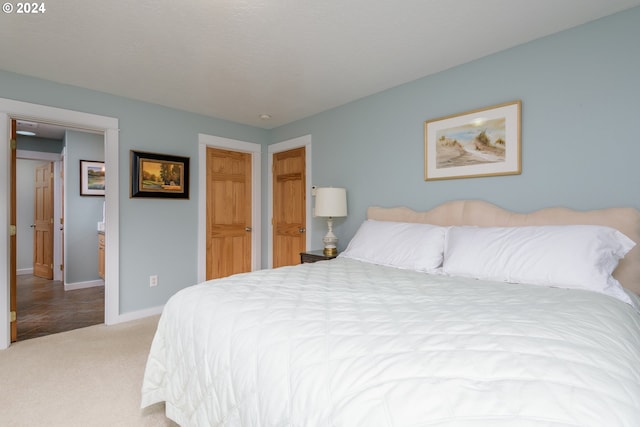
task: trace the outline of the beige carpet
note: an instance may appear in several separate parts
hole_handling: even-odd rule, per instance
[[[97,325],[68,332],[27,340],[13,344],[9,349],[0,351],[0,426],[176,426],[164,414],[164,405],[156,405],[143,411],[139,409],[142,378],[148,352],[159,316],[148,318],[112,326]]]

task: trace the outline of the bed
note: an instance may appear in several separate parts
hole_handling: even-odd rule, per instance
[[[482,201],[453,201],[423,213],[404,208],[372,208],[346,250],[333,260],[241,274],[192,286],[177,293],[166,303],[148,358],[142,389],[142,407],[165,401],[167,417],[184,426],[640,426],[640,248],[640,212],[629,207],[583,212],[554,207],[527,214],[516,214]]]

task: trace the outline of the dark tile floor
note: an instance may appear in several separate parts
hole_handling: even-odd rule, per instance
[[[102,323],[104,322],[104,287],[97,287],[66,291],[62,282],[43,279],[30,275],[17,275],[17,337],[18,341],[66,331]]]

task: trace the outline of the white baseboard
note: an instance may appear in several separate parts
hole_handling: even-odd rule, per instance
[[[65,283],[64,286],[64,290],[67,291],[87,288],[103,286],[105,285],[104,280],[95,280],[93,281],[80,282],[70,283]]]
[[[161,314],[164,308],[164,305],[160,305],[162,306],[153,307],[146,309],[136,311],[127,313],[120,314],[114,324],[122,323],[135,320],[141,319],[143,318]]]
[[[17,269],[16,272],[17,275],[29,275],[33,274],[33,268],[26,268],[24,269]]]

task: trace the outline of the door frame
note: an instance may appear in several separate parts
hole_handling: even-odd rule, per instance
[[[109,170],[118,171],[119,140],[118,119],[104,116],[2,98],[0,99],[0,179],[4,184],[0,186],[0,206],[6,206],[0,210],[0,349],[7,349],[10,344],[10,285],[10,267],[9,263],[10,247],[9,225],[10,185],[10,119],[17,119],[55,124],[72,128],[102,133],[104,137],[105,153],[105,167]],[[106,234],[106,267],[109,272],[105,279],[105,325],[119,323],[119,184],[118,173],[106,174],[105,185],[108,189],[105,195],[106,207],[106,223],[110,232]]]
[[[197,282],[205,281],[206,277],[206,157],[206,151],[207,147],[223,149],[251,154],[252,186],[252,218],[251,249],[252,253],[251,270],[255,271],[261,268],[261,220],[262,216],[261,207],[261,158],[262,146],[259,144],[204,134],[198,134],[198,140],[199,146],[198,157],[198,239],[197,243],[198,247]]]
[[[303,136],[273,144],[268,146],[268,186],[267,190],[268,194],[268,219],[267,223],[268,233],[267,239],[268,249],[268,268],[273,268],[273,223],[272,225],[273,213],[273,155],[280,152],[287,151],[297,148],[305,147],[305,177],[306,187],[305,191],[307,195],[305,208],[306,212],[306,216],[305,220],[306,224],[306,247],[308,251],[311,247],[312,238],[311,223],[312,216],[311,199],[312,178],[311,169],[312,162],[311,149],[312,138],[310,134]]]

